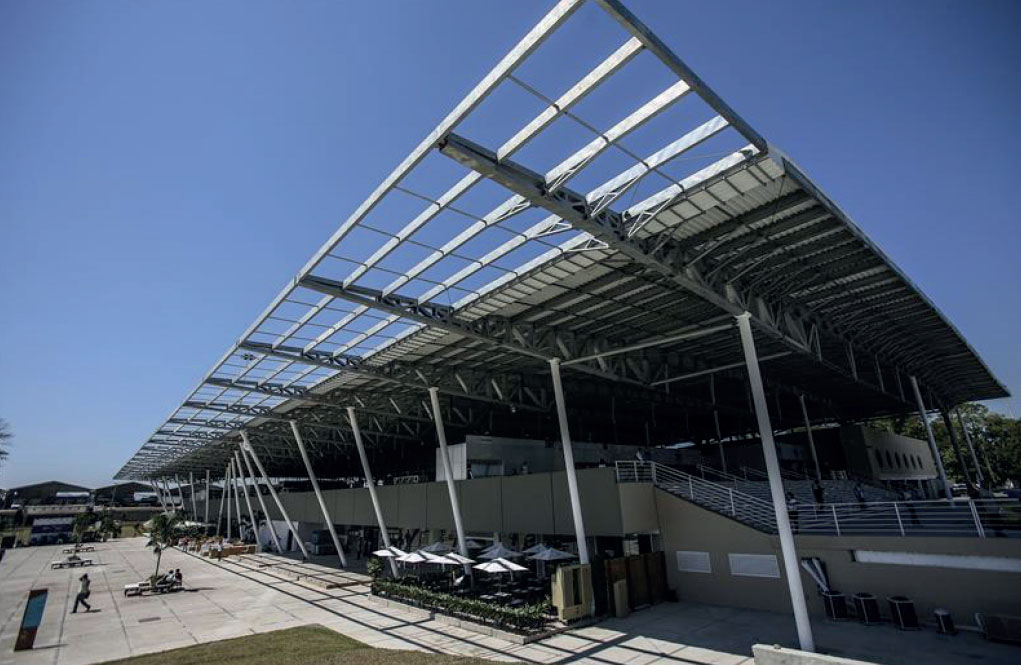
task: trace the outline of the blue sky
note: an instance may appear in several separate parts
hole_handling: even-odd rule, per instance
[[[7,2],[0,3],[0,268],[0,410],[17,434],[9,461],[0,471],[0,487],[54,478],[96,485],[109,479],[346,216],[550,6],[551,2],[404,2]],[[631,2],[630,7],[764,136],[788,152],[924,290],[969,339],[1013,394],[1021,393],[1021,360],[1013,336],[1021,327],[1021,235],[1015,198],[1018,177],[1021,47],[1012,31],[1021,18],[1017,2]],[[1020,415],[1021,400],[993,402],[993,408]]]

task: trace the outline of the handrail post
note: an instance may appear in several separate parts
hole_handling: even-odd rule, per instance
[[[650,462],[651,476],[652,482],[654,485],[658,483],[657,470],[657,466],[655,462]]]
[[[693,500],[694,496],[693,495],[693,480],[691,476],[689,475],[688,479],[689,491],[689,499]]]
[[[976,529],[977,533],[980,538],[985,538],[985,532],[978,512],[975,505],[975,501],[971,499],[968,500],[969,505]]]
[[[728,488],[729,497],[730,501],[731,513],[732,516],[736,516],[736,511],[733,488]]]
[[[899,510],[898,503],[894,501],[893,505],[896,516],[900,534],[902,537],[906,535],[902,521],[901,515]]]
[[[834,523],[836,534],[838,537],[841,536],[841,531],[839,526],[839,522],[835,505],[831,503],[831,511]]]

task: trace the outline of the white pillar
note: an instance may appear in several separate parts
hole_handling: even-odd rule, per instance
[[[178,495],[180,499],[181,509],[183,514],[186,508],[186,507],[183,495],[183,491],[179,476],[175,473],[175,483],[177,487]]]
[[[192,508],[192,519],[197,521],[198,517],[197,509],[196,505],[195,494],[194,473],[189,471],[189,481],[190,497]]]
[[[799,401],[803,417],[806,433],[815,470],[817,479],[821,482],[822,478],[821,470],[814,441],[813,433],[807,411],[805,398],[802,393],[799,397]]]
[[[276,531],[272,524],[262,493],[258,486],[258,480],[253,471],[248,455],[243,446],[240,447],[241,457],[244,462],[248,475],[253,478],[254,490],[269,530],[278,554],[283,552]],[[258,532],[256,523],[255,527],[256,531],[256,539],[258,544]]]
[[[754,342],[749,312],[736,316],[753,398],[753,403],[762,445],[781,547],[781,551],[801,649],[805,651],[815,651],[814,641],[802,584],[798,557],[786,507],[786,502],[774,440]]]
[[[440,450],[441,461],[446,481],[458,542],[458,548],[461,555],[467,557],[468,553],[458,497],[449,456],[445,431],[438,395],[438,388],[430,386],[429,391],[430,399]],[[466,565],[465,569],[470,573],[470,569]]]
[[[257,525],[252,506],[248,492],[247,478],[244,473],[240,460],[239,452],[236,450],[234,453],[235,466],[240,476],[241,482],[241,487],[250,518],[251,522],[251,526],[256,544],[258,544]]]
[[[210,471],[207,467],[205,475],[205,490],[204,513],[204,523],[208,525],[209,519],[209,511],[210,489],[211,485],[210,478]]]
[[[241,478],[241,471],[240,466],[235,464],[233,459],[231,463],[233,469],[232,480],[232,488],[235,504],[238,536],[240,540],[244,540],[242,528],[242,515],[239,492],[239,486]]]
[[[220,527],[223,515],[226,493],[227,483],[229,471],[229,467],[226,467],[223,483],[223,488],[221,494],[221,499],[218,514],[216,531],[217,537],[221,532]]]
[[[931,453],[936,464],[940,480],[944,488],[945,493],[945,497],[948,501],[953,499],[951,487],[947,479],[941,456],[934,438],[931,426],[927,417],[924,403],[916,377],[912,375],[909,379],[916,401],[916,405],[926,433]]]
[[[230,489],[232,485],[233,468],[233,464],[232,460],[228,462],[227,471],[227,477],[225,482],[224,489],[226,500],[227,515],[226,524],[227,540],[231,541],[231,506]]]
[[[726,473],[728,471],[723,443],[718,411],[717,407],[715,385],[715,374],[710,374],[710,390],[713,409],[713,416],[716,436],[719,448],[719,453],[721,464],[721,470]]]
[[[985,488],[985,477],[981,469],[971,437],[964,420],[960,409],[958,407],[956,414],[963,433],[964,439],[977,474],[977,481]]]
[[[162,494],[159,488],[158,482],[154,479],[150,477],[150,484],[153,488],[157,496],[157,498],[164,512],[167,512],[167,508]]]
[[[385,548],[390,548],[390,540],[377,494],[375,484],[370,469],[354,407],[347,407],[348,416],[352,428],[357,450],[363,469],[371,500],[383,542]],[[394,578],[398,576],[397,566],[392,556],[388,558]]]
[[[571,440],[568,423],[564,396],[560,372],[560,359],[550,359],[551,372],[559,421],[568,486],[580,563],[589,564],[589,557],[583,521]]]
[[[315,494],[320,506],[324,518],[341,563],[341,567],[346,567],[346,558],[342,547],[338,537],[330,514],[311,464],[298,427],[296,421],[291,420],[290,425],[298,446],[299,451],[307,471]]]
[[[161,480],[162,481],[164,497],[166,498],[169,511],[175,511],[176,509],[173,501],[173,497],[170,491],[168,483],[166,477],[162,477]]]
[[[308,559],[308,553],[304,544],[294,524],[289,517],[275,489],[269,479],[259,457],[250,442],[247,433],[243,429],[241,433],[244,443],[245,451],[250,455],[264,481],[267,485],[270,493],[274,501],[284,520],[287,524],[304,558]]]

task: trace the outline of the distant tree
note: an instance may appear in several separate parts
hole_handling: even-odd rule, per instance
[[[86,511],[76,515],[73,522],[73,533],[76,543],[80,545],[86,532],[94,525],[96,518],[93,513]]]
[[[1010,481],[1016,486],[1021,484],[1021,420],[990,411],[983,404],[967,403],[959,406],[964,423],[976,448],[976,452],[987,486],[1001,486]],[[943,419],[937,416],[929,421],[941,455],[948,478],[955,482],[962,482],[966,479],[959,460],[954,450]],[[873,422],[872,426],[910,437],[925,440],[926,436],[923,424],[917,415],[881,419]],[[952,414],[951,422],[958,439],[960,453],[974,480],[974,466],[969,453],[956,415]]]
[[[115,519],[110,511],[104,511],[100,519],[100,525],[99,530],[106,537],[110,538],[119,537],[121,528],[120,523]]]
[[[0,465],[10,453],[6,450],[14,436],[6,419],[0,418]]]

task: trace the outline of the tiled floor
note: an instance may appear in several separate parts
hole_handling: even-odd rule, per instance
[[[144,579],[155,564],[142,539],[129,539],[98,545],[97,565],[87,569],[93,581],[92,613],[69,614],[80,570],[50,570],[49,562],[61,555],[56,547],[9,550],[0,566],[0,663],[69,665],[101,662],[109,659],[311,623],[322,624],[375,647],[418,650],[533,663],[580,662],[595,665],[649,665],[750,664],[752,643],[794,645],[793,621],[786,615],[688,603],[670,603],[527,645],[517,645],[448,625],[410,609],[384,607],[368,597],[365,585],[324,589],[297,582],[270,567],[259,568],[253,562],[216,564],[173,550],[164,555],[163,568],[181,568],[189,591],[167,595],[125,598],[122,585]],[[936,665],[964,662],[989,665],[1021,662],[1021,649],[985,643],[975,635],[964,634],[948,639],[929,632],[901,633],[888,626],[873,627],[815,622],[816,639],[822,651],[892,664],[929,663]],[[14,653],[12,649],[29,588],[49,588],[49,599],[34,651]]]

